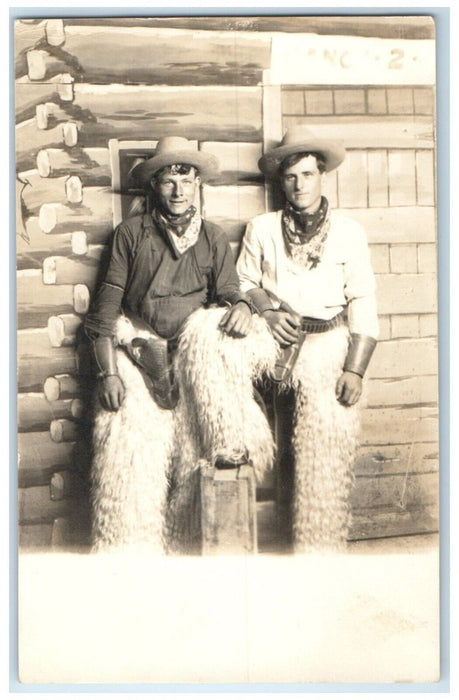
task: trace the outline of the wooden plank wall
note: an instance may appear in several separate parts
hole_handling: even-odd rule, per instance
[[[331,204],[361,222],[367,231],[376,276],[381,338],[370,367],[364,400],[362,443],[356,465],[356,484],[352,499],[354,514],[353,538],[430,532],[437,529],[438,493],[437,280],[435,194],[434,93],[430,87],[323,87],[315,89],[291,86],[282,90],[283,129],[297,123],[307,123],[319,136],[343,138],[349,150],[343,165],[328,178],[327,193]]]
[[[18,336],[20,542],[25,546],[53,546],[70,539],[84,541],[84,527],[72,531],[72,522],[84,523],[87,481],[88,407],[86,389],[77,377],[87,361],[76,352],[77,335],[96,280],[99,261],[114,225],[109,140],[154,141],[166,134],[180,134],[197,141],[200,149],[216,154],[222,168],[219,180],[203,187],[201,198],[203,214],[226,229],[235,255],[247,220],[266,210],[265,189],[257,167],[264,140],[262,75],[270,60],[270,23],[220,26],[214,23],[183,26],[183,20],[113,20],[102,25],[100,20],[46,20],[15,24],[17,194]],[[424,88],[313,89],[283,88],[281,127],[306,120],[316,132],[344,137],[350,147],[347,163],[329,183],[330,203],[350,212],[367,226],[377,275],[382,337],[372,368],[364,414],[364,444],[357,463],[358,477],[353,503],[356,517],[353,538],[428,531],[436,528],[436,482],[438,470],[436,404],[435,220],[432,93]],[[422,38],[431,28],[412,25],[413,38]],[[131,42],[133,26],[143,49]],[[362,178],[354,178],[356,166]]]

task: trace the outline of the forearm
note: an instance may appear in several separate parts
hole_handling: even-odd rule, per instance
[[[89,337],[101,336],[114,337],[114,327],[121,310],[121,304],[124,292],[123,290],[107,283],[103,283],[97,293],[85,318],[84,325],[85,331]]]
[[[259,286],[255,288],[251,289],[246,292],[247,296],[255,307],[259,314],[269,310],[275,310],[275,306],[271,298],[267,292]]]
[[[238,289],[231,289],[217,295],[217,301],[219,305],[224,306],[235,306],[236,304],[241,302],[246,304],[252,312],[256,311],[255,307],[251,300],[249,295],[245,294]]]

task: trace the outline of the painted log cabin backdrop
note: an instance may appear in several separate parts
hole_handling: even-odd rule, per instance
[[[114,226],[138,202],[129,184],[128,170],[135,158],[152,151],[158,138],[169,133],[197,140],[200,149],[216,154],[222,167],[219,179],[201,189],[200,202],[203,214],[227,231],[235,256],[247,220],[279,204],[279,194],[263,184],[256,161],[294,123],[306,123],[320,136],[343,139],[349,151],[342,167],[328,178],[327,192],[331,205],[349,213],[366,227],[377,278],[381,336],[369,373],[364,400],[362,443],[356,465],[356,481],[352,496],[354,520],[352,539],[433,532],[438,529],[437,294],[435,179],[435,92],[434,25],[429,17],[84,18],[17,20],[15,26],[17,319],[18,323],[18,467],[20,543],[23,547],[56,547],[86,543],[90,418],[87,350],[79,340],[82,321],[96,283],[100,261]],[[259,491],[260,543],[269,541],[272,490],[269,478]]]

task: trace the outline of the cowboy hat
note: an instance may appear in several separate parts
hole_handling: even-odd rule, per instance
[[[318,153],[322,155],[325,161],[325,169],[327,172],[336,168],[344,160],[345,154],[345,149],[342,143],[325,139],[317,138],[306,125],[300,124],[292,127],[286,132],[279,146],[265,153],[258,162],[258,166],[265,176],[272,178],[277,175],[280,164],[287,156],[297,153],[305,152]]]
[[[202,181],[205,181],[218,172],[218,160],[212,155],[199,151],[195,145],[183,137],[173,136],[165,136],[158,140],[154,156],[144,161],[132,169],[132,176],[138,181],[144,185],[148,184],[154,174],[166,166],[176,164],[188,164],[193,166],[198,169]]]

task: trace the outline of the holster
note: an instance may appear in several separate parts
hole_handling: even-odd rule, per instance
[[[173,409],[177,404],[179,396],[178,387],[173,374],[172,365],[170,361],[167,340],[158,336],[146,338],[136,337],[124,346],[128,354],[140,369],[147,388],[155,401],[162,409]]]
[[[352,333],[351,336],[348,351],[344,365],[344,371],[354,372],[363,378],[377,343],[376,339],[367,335]]]
[[[302,346],[308,333],[300,331],[299,336],[297,341],[287,347],[280,350],[276,359],[274,370],[270,375],[273,381],[277,383],[287,382],[290,377],[300,352]]]

